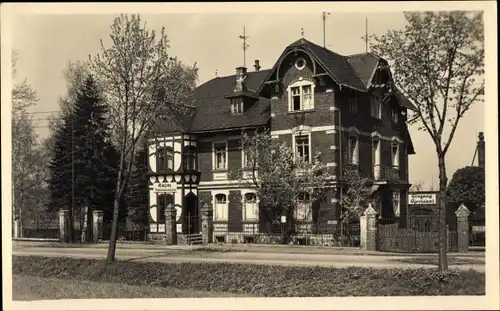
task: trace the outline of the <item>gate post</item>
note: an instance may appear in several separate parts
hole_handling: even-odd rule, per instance
[[[457,244],[458,252],[468,252],[469,240],[469,224],[468,217],[470,213],[467,207],[463,204],[461,204],[455,213],[457,217]]]
[[[59,235],[61,244],[62,243],[69,242],[70,234],[69,229],[70,231],[69,220],[69,210],[65,209],[60,209],[58,215],[59,213],[59,222],[60,233]]]
[[[174,206],[172,204],[168,204],[166,208],[165,209],[165,225],[166,241],[167,245],[176,245],[177,243],[177,237],[176,210]]]
[[[360,220],[360,228],[361,230],[365,229],[364,232],[360,232],[361,236],[360,235],[360,240],[364,242],[363,248],[370,251],[376,251],[377,241],[377,219],[376,217],[377,213],[373,208],[371,203],[369,203],[367,208],[364,213],[364,214]],[[363,225],[363,221],[365,222]]]
[[[93,216],[93,224],[92,222],[93,228],[93,234],[92,238],[93,242],[97,243],[101,241],[102,241],[103,235],[103,211],[99,210],[95,210],[92,212]]]
[[[203,245],[207,245],[208,244],[213,243],[213,211],[212,206],[205,203],[202,208],[201,210],[202,230],[202,241]]]

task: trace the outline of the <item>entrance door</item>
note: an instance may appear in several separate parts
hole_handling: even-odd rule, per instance
[[[185,214],[185,218],[183,231],[188,234],[198,234],[200,231],[200,224],[198,208],[198,200],[197,196],[190,192],[185,198],[184,202]]]

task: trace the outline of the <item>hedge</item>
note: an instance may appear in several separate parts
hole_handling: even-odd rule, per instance
[[[245,264],[213,263],[170,263],[118,261],[108,267],[103,260],[26,256],[13,256],[13,274],[68,279],[118,283],[133,285],[161,286],[169,288],[224,292],[263,297],[307,297],[330,296],[389,296],[412,295],[485,295],[485,274],[471,270],[467,271],[453,270],[442,272],[434,268],[406,269],[383,269],[352,267],[346,268],[280,266]]]

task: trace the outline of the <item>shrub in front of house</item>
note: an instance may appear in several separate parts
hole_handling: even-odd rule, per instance
[[[133,285],[144,285],[163,286],[167,288],[186,289],[244,294],[259,297],[302,297],[335,296],[390,296],[413,295],[485,295],[485,275],[481,272],[452,270],[441,272],[436,269],[380,269],[353,267],[347,268],[280,266],[248,264],[210,263],[161,263],[120,261],[106,267],[103,260],[13,256],[13,274],[58,278],[118,283]]]

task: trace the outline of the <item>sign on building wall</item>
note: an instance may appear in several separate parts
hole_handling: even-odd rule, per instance
[[[175,184],[167,183],[157,183],[153,184],[153,191],[156,192],[176,192],[176,189]]]
[[[408,196],[408,204],[411,205],[432,205],[437,204],[437,202],[436,193],[410,193]]]

